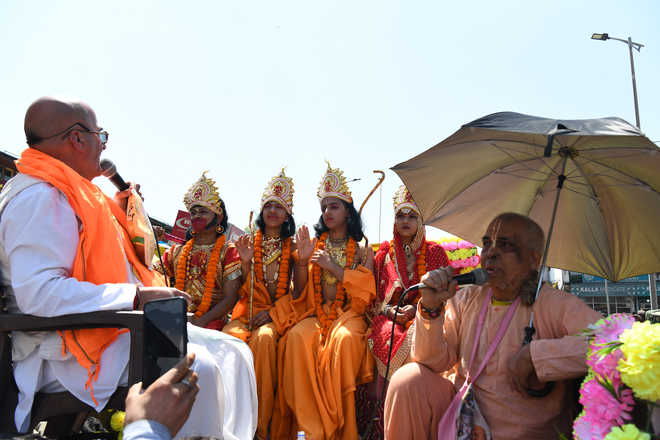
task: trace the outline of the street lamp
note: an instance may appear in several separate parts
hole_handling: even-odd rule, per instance
[[[593,33],[590,39],[603,41],[610,40],[614,40],[622,42],[628,45],[629,51],[631,70],[633,90],[634,103],[636,122],[636,126],[640,129],[640,123],[637,92],[634,65],[633,52],[633,48],[639,52],[644,45],[639,43],[633,42],[630,37],[626,40],[620,38],[612,37],[607,33]],[[655,274],[649,274],[649,285],[651,309],[658,309],[658,302],[656,288]]]
[[[636,121],[636,126],[640,129],[640,123],[636,82],[634,66],[633,53],[633,48],[639,52],[644,45],[639,43],[633,42],[629,36],[627,40],[614,37],[610,37],[608,33],[593,33],[590,39],[603,41],[610,40],[614,40],[622,42],[628,45],[629,50],[630,60],[632,79],[634,102],[635,113]]]

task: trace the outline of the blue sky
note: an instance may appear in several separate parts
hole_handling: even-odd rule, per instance
[[[105,155],[114,161],[125,178],[141,182],[149,214],[172,223],[188,187],[206,170],[217,182],[232,222],[244,228],[251,209],[258,210],[261,193],[268,180],[284,165],[295,182],[294,212],[297,223],[314,224],[319,214],[316,192],[327,159],[357,181],[350,185],[358,206],[376,180],[371,170],[388,168],[427,149],[456,131],[462,124],[494,112],[506,110],[564,119],[618,116],[635,123],[627,46],[616,41],[590,41],[592,32],[604,32],[647,45],[635,58],[642,130],[654,141],[660,140],[660,59],[659,2],[650,1],[459,2],[421,1],[177,2],[171,1],[8,1],[0,2],[0,148],[19,155],[24,148],[23,115],[30,102],[42,95],[74,96],[90,103],[111,136]],[[401,181],[389,170],[382,194],[382,240],[391,236],[392,218],[391,196]],[[379,193],[365,207],[364,219],[371,242],[379,238]],[[100,178],[96,180],[108,193],[114,190]]]

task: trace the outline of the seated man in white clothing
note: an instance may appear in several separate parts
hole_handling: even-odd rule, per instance
[[[88,105],[41,97],[29,107],[25,119],[25,131],[29,147],[17,162],[18,174],[5,185],[0,195],[0,267],[3,285],[9,289],[9,311],[44,316],[53,316],[102,310],[131,309],[153,299],[184,294],[176,289],[156,286],[154,274],[139,261],[126,230],[126,194],[118,193],[117,203],[105,196],[90,180],[100,174],[99,159],[109,135],[97,125],[96,115]],[[34,395],[37,391],[52,392],[67,390],[86,403],[101,411],[117,387],[127,383],[129,335],[114,328],[93,331],[22,333],[16,332],[13,337],[14,376],[19,389],[19,401],[15,417],[17,429],[27,430]],[[203,435],[228,438],[251,439],[256,429],[256,387],[250,349],[237,339],[189,326],[189,350],[197,355],[193,368],[199,376],[200,391],[190,417],[178,435]]]

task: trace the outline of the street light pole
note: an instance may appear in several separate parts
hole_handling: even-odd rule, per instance
[[[636,83],[636,79],[634,65],[633,48],[639,52],[644,45],[632,41],[631,37],[628,37],[627,40],[609,36],[606,32],[601,34],[595,33],[591,35],[591,39],[605,41],[609,39],[619,41],[624,43],[629,47],[629,52],[631,71],[633,91],[634,105],[636,121],[636,127],[641,128],[639,113],[638,99]],[[651,309],[658,309],[658,300],[657,298],[655,274],[648,274],[650,297],[650,303]]]
[[[630,61],[633,91],[634,103],[636,122],[636,127],[641,128],[640,122],[638,102],[638,97],[637,92],[635,71],[634,67],[633,48],[633,43],[630,37],[628,37],[627,42],[629,50]]]

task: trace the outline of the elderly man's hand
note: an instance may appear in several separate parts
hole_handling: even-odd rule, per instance
[[[421,281],[427,287],[421,288],[421,302],[424,307],[431,309],[436,309],[440,307],[449,299],[455,295],[458,283],[453,280],[453,268],[449,267],[445,267],[431,271],[422,276]]]
[[[135,184],[131,182],[127,182],[129,186],[129,189],[115,193],[114,200],[120,207],[125,213],[127,206],[128,198],[131,194],[131,190],[134,189],[143,201],[144,199],[141,193],[140,188],[141,188],[140,184]]]
[[[531,344],[527,344],[522,347],[520,351],[511,358],[508,365],[510,377],[514,388],[523,395],[527,395],[526,390],[532,387],[539,388],[540,383],[536,374],[534,366],[531,357]]]
[[[133,422],[144,419],[156,421],[167,427],[173,438],[181,428],[189,416],[197,394],[199,390],[197,373],[190,370],[194,360],[194,354],[190,353],[174,367],[160,377],[143,392],[141,392],[141,383],[134,384],[128,391],[126,402],[125,427]]]
[[[143,310],[144,304],[150,301],[158,299],[170,298],[178,296],[183,297],[189,305],[192,299],[188,294],[175,288],[163,287],[139,287],[138,300],[138,310]]]

